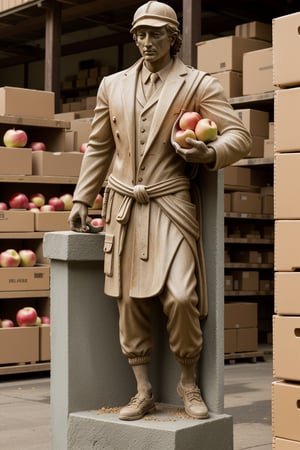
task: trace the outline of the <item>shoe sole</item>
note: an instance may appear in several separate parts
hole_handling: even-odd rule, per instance
[[[119,415],[119,419],[121,420],[128,421],[132,421],[141,419],[146,415],[155,411],[155,406],[152,407],[144,412],[134,416],[129,416],[123,415],[125,416]]]
[[[187,411],[185,406],[184,406],[186,414],[190,417],[197,419],[207,419],[209,416],[208,412],[207,414],[201,414],[197,415],[190,413]],[[181,394],[180,389],[177,388],[177,392],[180,398],[183,400],[183,394]]]

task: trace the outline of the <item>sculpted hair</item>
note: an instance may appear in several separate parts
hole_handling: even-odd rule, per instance
[[[174,39],[174,43],[171,48],[170,51],[171,56],[173,56],[177,54],[180,50],[182,43],[182,37],[178,29],[167,24],[167,25],[164,26],[167,32],[169,37],[173,37]],[[137,34],[136,36],[137,31],[134,31],[133,34],[133,38],[135,42],[137,38]]]

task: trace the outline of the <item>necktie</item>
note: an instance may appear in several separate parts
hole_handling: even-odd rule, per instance
[[[159,79],[159,75],[156,73],[151,73],[150,76],[150,80],[149,87],[147,93],[147,100],[151,98],[151,97],[155,91],[157,87],[156,84]]]

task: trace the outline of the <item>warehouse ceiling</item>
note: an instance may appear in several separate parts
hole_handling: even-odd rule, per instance
[[[45,18],[47,10],[54,2],[58,2],[61,7],[62,18],[61,29],[62,36],[61,54],[65,55],[132,41],[129,31],[134,11],[146,1],[136,0],[33,0],[28,3],[7,11],[0,13],[0,67],[8,67],[44,59]],[[233,34],[235,25],[255,20],[268,23],[272,23],[272,18],[278,17],[300,11],[300,0],[238,0],[202,0],[201,33],[204,39]],[[95,29],[96,27],[103,28],[98,37],[88,38],[89,33],[81,33],[85,38],[79,37],[76,32],[84,30]],[[181,21],[182,15],[182,0],[167,0],[166,2],[176,10]]]

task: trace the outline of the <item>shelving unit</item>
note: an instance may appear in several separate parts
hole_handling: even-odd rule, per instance
[[[270,280],[270,289],[243,290],[231,289],[224,291],[224,301],[243,301],[256,302],[258,309],[258,339],[259,343],[265,343],[267,339],[267,332],[265,328],[269,326],[270,332],[272,329],[272,317],[274,298],[274,265],[273,261],[261,262],[254,263],[239,261],[231,261],[229,262],[225,260],[224,267],[225,276],[231,273],[231,271],[259,271],[259,276],[260,280]],[[251,224],[261,230],[260,236],[232,236],[228,235],[224,237],[225,251],[238,252],[238,251],[271,252],[274,250],[274,237],[272,233],[264,237],[263,228],[266,226],[274,231],[274,218],[272,214],[260,214],[236,212],[224,212],[224,221],[225,225],[238,228],[245,223]],[[231,97],[230,102],[235,109],[240,109],[245,108],[262,110],[269,112],[269,120],[273,122],[273,109],[274,91],[261,94],[232,98]],[[234,166],[244,167],[266,171],[270,171],[270,178],[273,179],[273,171],[274,157],[267,158],[245,158],[235,163]],[[247,192],[260,192],[260,186],[236,186],[224,185],[224,192],[232,192],[236,191]],[[225,359],[232,359],[235,355],[224,355]],[[245,352],[243,357],[247,356],[248,352]],[[259,328],[262,323],[262,329]],[[240,357],[237,353],[235,356]]]

